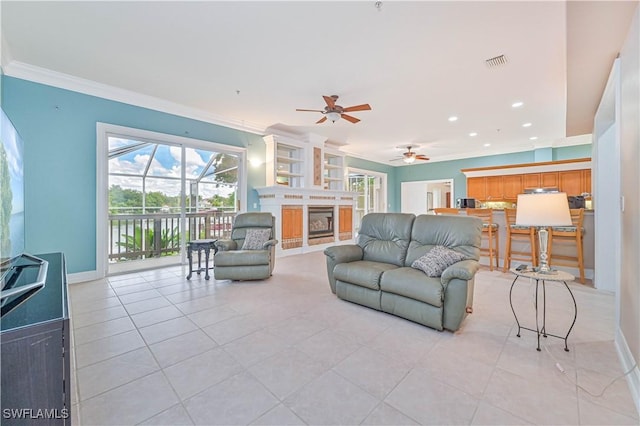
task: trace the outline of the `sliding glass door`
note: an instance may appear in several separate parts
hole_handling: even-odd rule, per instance
[[[347,190],[356,192],[358,193],[354,221],[355,230],[358,231],[361,223],[362,217],[368,213],[377,212],[386,212],[386,174],[372,172],[349,168],[348,173]]]
[[[201,148],[184,143],[173,143],[123,135],[107,135],[106,140],[108,154],[107,179],[108,203],[107,222],[108,236],[106,258],[108,274],[180,263],[184,260],[184,249],[186,241],[205,238],[223,238],[229,235],[233,218],[238,208],[238,193],[242,155],[236,152]]]

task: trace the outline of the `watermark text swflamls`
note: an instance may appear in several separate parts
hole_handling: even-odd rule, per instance
[[[65,419],[69,418],[70,414],[68,408],[57,409],[59,408],[49,409],[17,408],[4,408],[2,411],[2,418],[7,419]]]

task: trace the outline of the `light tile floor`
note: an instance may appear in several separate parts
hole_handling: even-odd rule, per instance
[[[625,379],[618,380],[601,396],[595,397],[609,381],[623,373],[613,343],[614,315],[613,296],[576,284],[571,284],[578,304],[578,320],[569,340],[570,352],[564,352],[562,339],[543,339],[544,349],[537,353],[535,334],[524,330],[519,338],[508,298],[512,275],[484,269],[477,273],[474,310],[457,333],[441,332],[338,299],[329,290],[322,252],[279,258],[270,280],[253,282],[206,281],[197,275],[187,282],[185,267],[173,267],[118,276],[70,286],[73,336],[73,424],[154,424],[158,425],[227,424],[283,425],[306,424],[389,424],[639,424],[639,418]],[[551,283],[547,288],[547,327],[549,333],[560,334],[571,324],[571,302],[565,288]],[[533,283],[520,279],[514,289],[514,307],[527,327],[533,325]],[[564,368],[565,374],[556,369],[556,362]]]

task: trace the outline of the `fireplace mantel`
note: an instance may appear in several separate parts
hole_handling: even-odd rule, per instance
[[[277,247],[277,254],[282,255],[295,254],[324,249],[325,247],[339,243],[352,243],[354,234],[353,225],[353,217],[357,196],[357,192],[328,190],[305,188],[294,188],[279,185],[266,187],[256,188],[260,201],[260,210],[272,213],[276,219],[276,237],[280,242]],[[332,206],[334,210],[334,235],[322,238],[310,238],[308,218],[309,208],[315,206]]]

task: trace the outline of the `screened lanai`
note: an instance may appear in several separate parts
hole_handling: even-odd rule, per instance
[[[108,137],[109,237],[109,263],[174,256],[176,263],[180,261],[181,248],[188,240],[224,237],[229,233],[237,208],[239,158],[238,154],[118,137]]]

